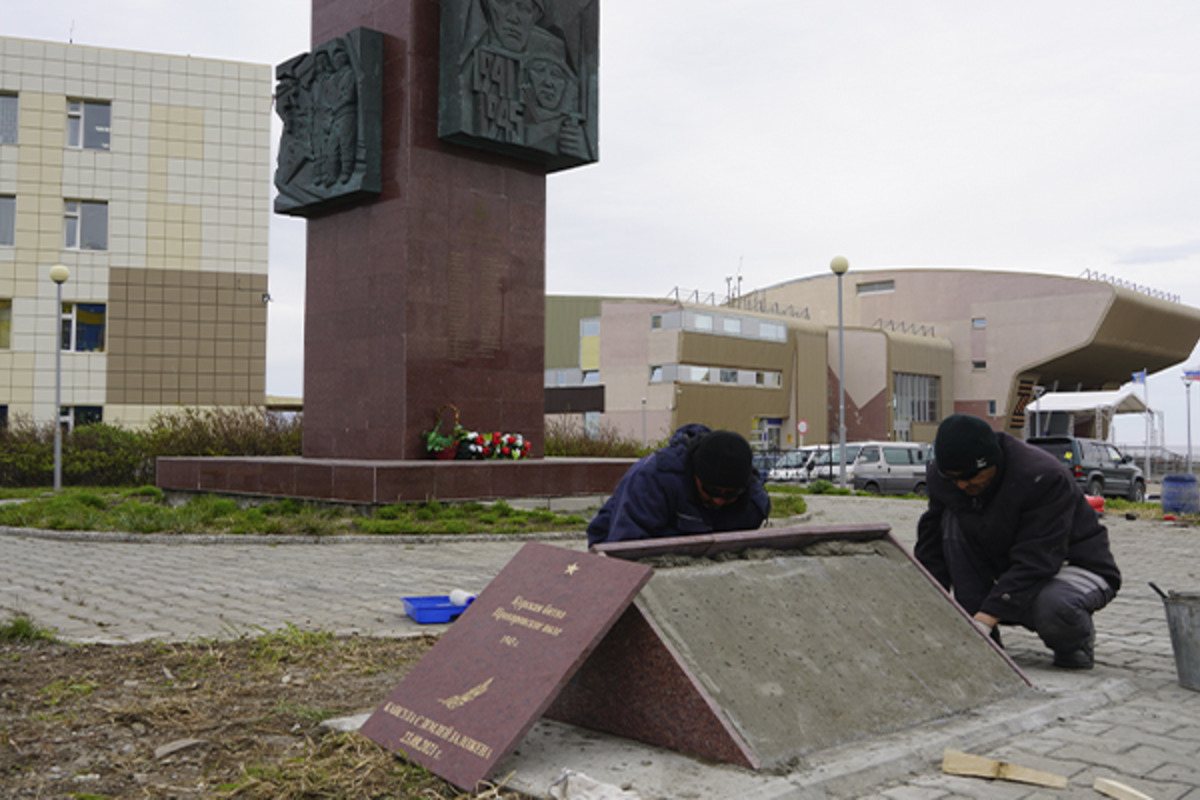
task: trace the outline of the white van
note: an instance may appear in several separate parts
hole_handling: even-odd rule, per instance
[[[927,495],[926,478],[926,465],[932,458],[932,447],[926,443],[900,442],[867,442],[862,444],[854,464],[853,484],[855,489],[875,494],[908,494]]]

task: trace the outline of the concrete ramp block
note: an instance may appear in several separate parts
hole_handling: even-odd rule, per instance
[[[597,553],[654,565],[655,574],[607,637],[564,688],[546,713],[551,718],[711,759],[756,768],[781,768],[816,750],[887,734],[955,715],[1029,690],[1029,682],[1003,653],[976,630],[964,613],[881,526],[872,527],[796,528],[596,546]]]

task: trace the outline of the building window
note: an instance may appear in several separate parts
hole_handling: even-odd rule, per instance
[[[16,204],[14,196],[0,195],[0,246],[12,246],[15,242],[15,212]]]
[[[110,130],[111,108],[107,102],[73,100],[68,102],[67,121],[67,147],[106,151],[110,149]]]
[[[600,382],[599,370],[584,370],[582,374],[582,383],[585,385],[594,385]]]
[[[600,320],[597,318],[580,319],[580,337],[594,337],[600,335]]]
[[[7,429],[8,425],[8,405],[0,405],[0,431]]]
[[[739,371],[735,369],[728,369],[722,368],[719,372],[719,379],[721,383],[735,384],[738,383],[739,377]]]
[[[651,316],[651,324],[650,326],[652,330],[659,330],[663,328],[663,316],[660,314],[655,314]]]
[[[584,433],[588,438],[596,438],[600,436],[602,419],[600,412],[589,411],[584,413],[583,423]]]
[[[972,360],[972,369],[978,371],[986,370],[987,366],[986,360]]]
[[[18,144],[18,96],[11,94],[0,94],[0,144]]]
[[[770,372],[760,371],[755,373],[755,381],[756,385],[771,388],[780,388],[782,385],[782,372]]]
[[[659,365],[650,366],[650,371],[649,382],[654,383],[663,382],[664,373],[663,366]]]
[[[728,334],[740,335],[742,331],[742,321],[737,318],[727,317],[722,320],[723,331]]]
[[[997,416],[997,401],[993,400],[988,400],[988,414],[991,416]]]
[[[62,303],[61,350],[85,352],[103,352],[105,348],[105,328],[106,308],[105,304]]]
[[[693,318],[693,325],[695,330],[702,331],[713,331],[713,316],[702,314],[696,314]]]
[[[108,209],[106,203],[102,202],[67,200],[64,206],[64,246],[69,249],[96,250],[100,251],[107,250]]]
[[[940,378],[935,376],[899,373],[894,373],[893,399],[896,422],[934,423],[940,419],[939,404]]]
[[[761,322],[759,328],[759,337],[763,339],[777,341],[782,341],[786,340],[786,326],[781,324],[766,322]]]
[[[99,423],[103,421],[103,410],[101,406],[65,406],[60,408],[60,424],[69,431],[75,427]]]
[[[879,281],[864,282],[856,285],[856,292],[860,295],[882,293],[889,293],[894,291],[894,280],[883,280]]]
[[[977,329],[986,329],[986,318],[980,317],[972,318],[972,328]]]
[[[0,350],[6,350],[11,348],[12,299],[0,299]]]
[[[680,379],[690,382],[709,382],[711,369],[709,367],[693,366],[684,366],[680,365]]]

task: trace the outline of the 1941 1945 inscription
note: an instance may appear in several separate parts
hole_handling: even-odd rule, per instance
[[[598,0],[445,0],[442,4],[439,108],[439,136],[446,140],[543,163],[551,172],[598,161],[597,67],[598,31]]]

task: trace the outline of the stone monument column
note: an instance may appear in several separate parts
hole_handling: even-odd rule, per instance
[[[368,459],[418,459],[426,456],[421,433],[431,427],[440,406],[453,403],[467,428],[520,433],[533,441],[532,457],[542,456],[543,409],[546,171],[562,166],[439,138],[439,64],[442,15],[468,13],[453,0],[312,0],[313,49],[360,27],[382,33],[381,151],[378,195],[308,216],[305,333],[305,458]],[[470,13],[477,16],[491,5],[510,5],[496,0],[474,0]],[[546,0],[530,0],[524,4],[545,15]]]

